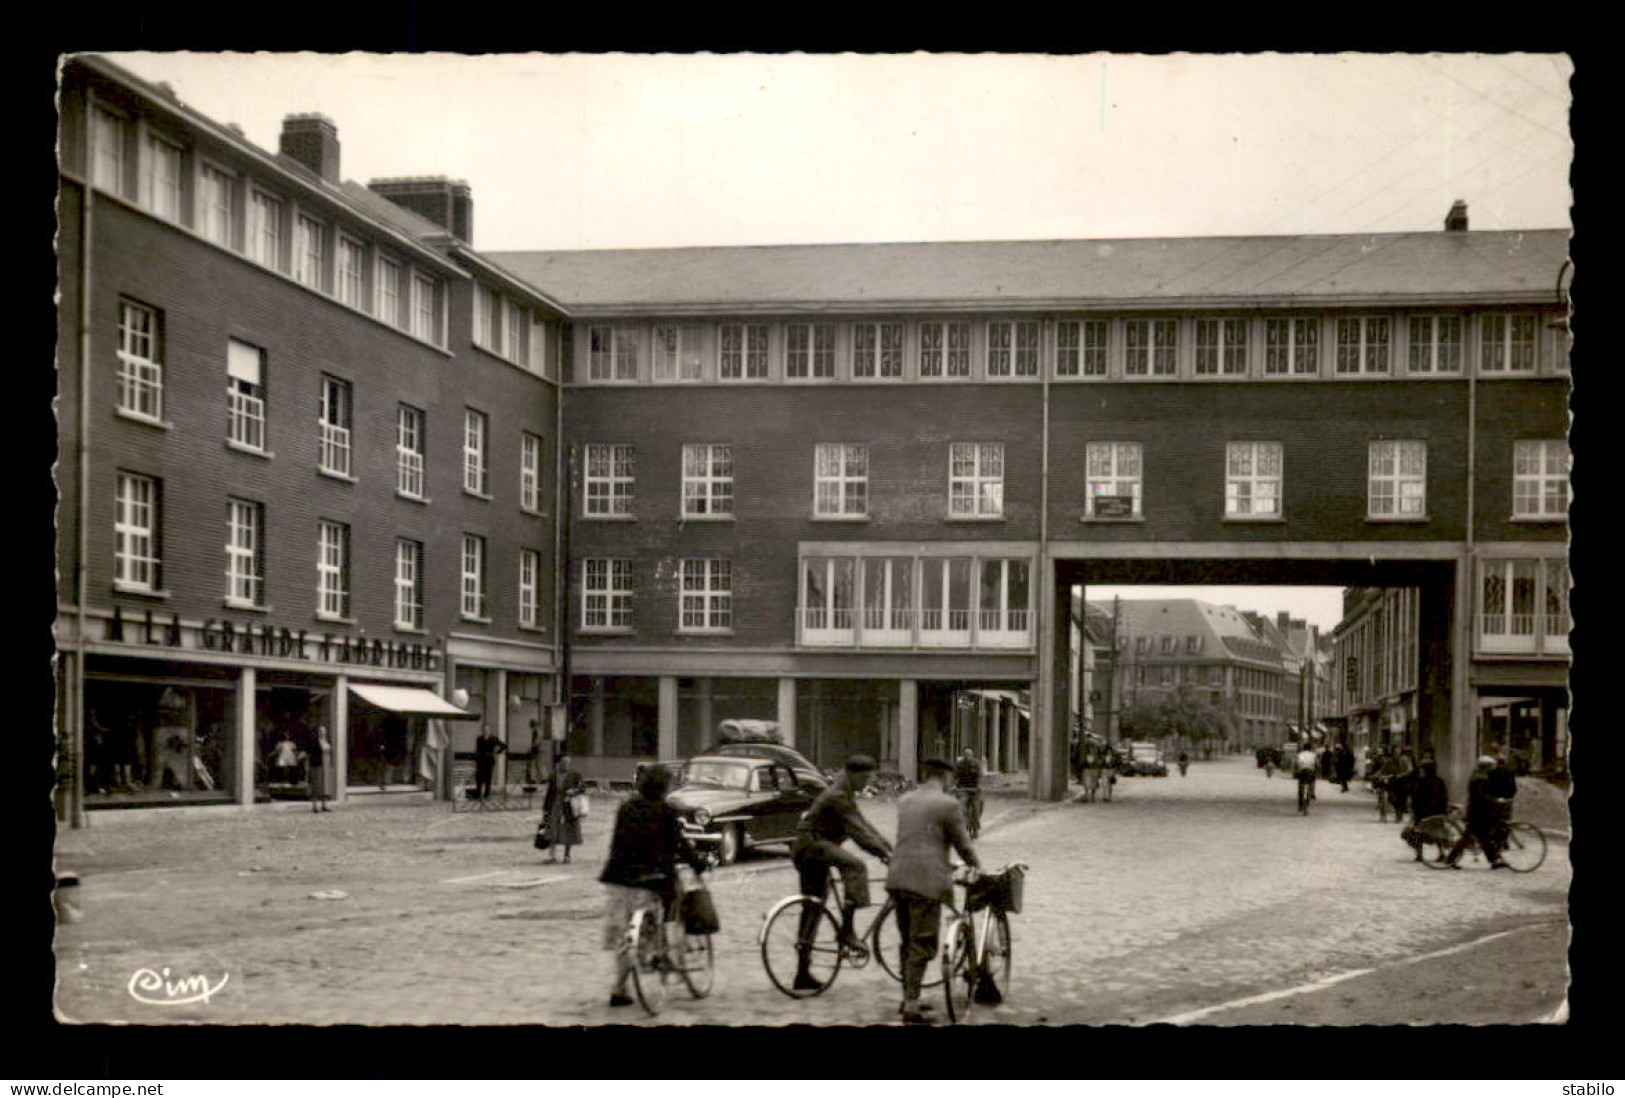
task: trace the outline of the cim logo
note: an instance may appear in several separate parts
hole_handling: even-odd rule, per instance
[[[211,984],[207,976],[191,975],[172,978],[170,968],[166,967],[159,971],[148,968],[138,969],[132,976],[127,986],[130,995],[138,1001],[146,1004],[167,1006],[206,1003],[225,986],[229,979],[229,974],[222,975],[218,983]]]

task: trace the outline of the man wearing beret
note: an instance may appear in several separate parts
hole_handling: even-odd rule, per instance
[[[979,869],[980,863],[969,839],[963,807],[949,791],[954,778],[954,764],[940,758],[929,758],[923,763],[924,779],[919,787],[898,801],[898,835],[885,885],[895,901],[898,927],[902,943],[900,962],[904,999],[900,1009],[906,1024],[929,1023],[931,1007],[921,1002],[920,994],[925,972],[938,947],[942,904],[952,900],[952,879],[948,852],[955,849],[966,864]]]
[[[842,948],[853,953],[866,951],[853,926],[856,909],[870,905],[867,871],[864,861],[841,846],[849,838],[884,862],[891,856],[891,845],[872,827],[858,808],[855,797],[864,790],[878,764],[865,754],[849,757],[843,775],[820,793],[802,817],[791,850],[803,894],[823,899],[827,893],[830,868],[840,871],[846,895],[841,914],[840,939]],[[810,948],[820,909],[808,905],[801,920],[797,971],[793,986],[797,991],[818,991],[822,986],[810,972]]]

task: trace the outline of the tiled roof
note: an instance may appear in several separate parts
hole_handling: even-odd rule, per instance
[[[1330,303],[1554,300],[1558,273],[1567,256],[1569,231],[1406,232],[1399,234],[811,245],[577,251],[481,252],[484,257],[577,311],[715,307],[810,308],[1029,307],[1054,304],[1112,307],[1234,302]]]

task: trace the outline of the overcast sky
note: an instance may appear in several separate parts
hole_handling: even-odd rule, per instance
[[[475,245],[490,250],[907,240],[1023,239],[1438,230],[1453,199],[1468,201],[1473,229],[1568,227],[1570,61],[1562,55],[1135,56],[941,55],[380,55],[125,53],[109,55],[145,78],[170,82],[184,101],[219,121],[237,121],[255,143],[275,150],[283,115],[317,110],[337,123],[347,178],[440,174],[469,181],[475,202]]]
[[[375,55],[130,53],[109,55],[145,79],[170,82],[182,100],[220,122],[238,122],[253,142],[274,151],[285,114],[318,111],[336,122],[347,179],[439,174],[470,182],[475,205],[475,245],[488,251],[836,242],[1437,231],[1454,199],[1468,201],[1472,229],[1564,228],[1569,226],[1569,59],[1559,55],[1132,56],[802,55]],[[1090,588],[1089,597],[1195,597],[1268,613],[1286,610],[1330,630],[1341,616],[1341,594],[1336,588],[1182,588]]]

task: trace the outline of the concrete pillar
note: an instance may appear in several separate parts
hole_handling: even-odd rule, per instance
[[[349,693],[348,677],[340,674],[336,677],[330,710],[332,758],[328,760],[333,773],[334,791],[333,800],[337,805],[347,801],[349,739],[348,733]]]
[[[589,754],[596,757],[604,755],[604,721],[605,715],[604,678],[595,676],[589,679],[588,720],[589,742]]]
[[[1421,588],[1417,619],[1419,651],[1424,654],[1418,671],[1417,722],[1419,738],[1430,744],[1454,800],[1461,801],[1476,753],[1477,696],[1469,681],[1472,635],[1472,561],[1465,555],[1452,566],[1431,569]]]
[[[899,771],[906,780],[919,781],[918,681],[905,679],[898,682],[898,763]]]
[[[676,758],[680,753],[678,743],[678,679],[674,676],[660,676],[658,682],[657,759]]]
[[[1013,702],[1007,706],[1001,755],[1002,771],[1012,772],[1020,769],[1019,754],[1019,723],[1021,719],[1018,707]]]
[[[702,749],[713,744],[717,738],[717,728],[713,718],[712,695],[712,680],[706,676],[694,679],[697,698],[697,718],[700,728],[700,744]]]
[[[1067,631],[1057,625],[1070,619],[1070,588],[1057,583],[1054,562],[1041,558],[1040,618],[1038,676],[1032,691],[1032,711],[1033,739],[1029,773],[1029,790],[1034,799],[1063,800],[1067,792],[1069,734],[1066,725],[1067,679],[1070,666],[1070,639]]]
[[[794,678],[785,677],[777,679],[777,717],[783,742],[788,746],[800,749],[797,740],[796,713],[796,682]]]
[[[495,724],[492,731],[504,745],[510,744],[509,723],[511,709],[508,693],[508,672],[502,668],[494,668],[491,673],[487,688],[495,697],[497,703],[493,706],[488,696],[487,713],[495,710]],[[497,757],[493,775],[493,789],[504,790],[507,784],[507,753],[502,751]]]
[[[239,804],[247,806],[254,804],[256,766],[258,751],[255,698],[256,692],[256,670],[246,665],[240,670],[237,688],[237,780],[236,799]]]

